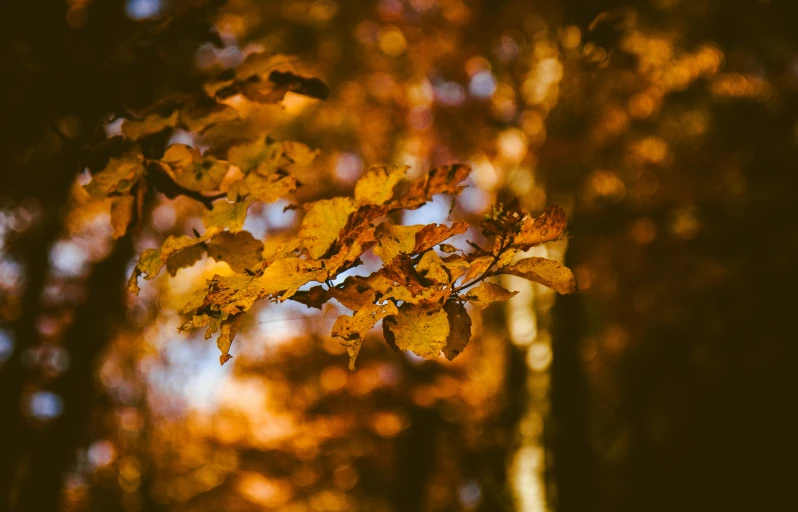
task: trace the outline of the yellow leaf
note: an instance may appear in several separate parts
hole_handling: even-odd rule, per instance
[[[114,193],[119,194],[124,194],[128,193],[144,173],[144,169],[141,155],[134,152],[129,152],[117,158],[111,158],[105,168],[100,172],[92,175],[92,180],[84,188],[93,198],[104,198]]]
[[[448,270],[450,275],[450,281],[453,282],[465,274],[472,265],[460,255],[450,255],[443,259],[443,263]]]
[[[503,302],[509,299],[518,293],[517,291],[511,292],[499,285],[491,283],[484,283],[476,288],[467,292],[464,298],[477,307],[483,310],[493,303],[498,302]]]
[[[126,234],[128,227],[134,216],[135,203],[135,199],[132,195],[114,196],[111,205],[111,223],[113,230],[112,236],[116,239],[120,238]]]
[[[231,233],[227,232],[223,232],[214,236],[207,244],[207,251],[208,255],[218,261],[225,261],[236,272],[242,272],[246,269],[253,269],[262,262],[263,243],[255,238],[248,232]]]
[[[437,284],[449,284],[449,274],[446,269],[444,263],[438,255],[433,251],[427,251],[422,257],[416,265],[416,271],[425,278]]]
[[[414,253],[420,253],[429,249],[455,235],[464,233],[468,229],[468,224],[462,221],[458,221],[451,226],[431,224],[425,226],[415,235],[415,245],[412,251]]]
[[[137,278],[142,275],[148,280],[152,279],[157,276],[161,269],[171,258],[176,257],[175,261],[170,264],[169,270],[172,275],[181,267],[193,264],[202,254],[205,248],[200,248],[199,253],[195,251],[190,253],[180,254],[184,250],[197,246],[212,237],[219,230],[209,230],[199,238],[193,238],[186,236],[175,237],[170,235],[159,249],[147,249],[141,255],[134,269],[132,276],[128,283],[128,289],[132,292],[138,294],[139,290],[137,283]]]
[[[211,156],[203,156],[198,149],[182,144],[171,144],[160,161],[171,171],[176,183],[187,189],[199,192],[205,192],[218,190],[229,166],[227,162],[218,160]]]
[[[443,350],[445,356],[450,362],[464,350],[470,340],[472,321],[465,308],[460,302],[448,302],[444,308],[448,318],[450,332]]]
[[[392,344],[401,350],[410,350],[420,357],[431,359],[437,358],[441,350],[446,344],[450,331],[449,322],[446,312],[441,309],[431,311],[423,307],[410,304],[404,304],[400,307],[397,315],[387,319],[383,323],[384,333],[389,344]]]
[[[305,239],[303,245],[312,259],[318,259],[322,257],[336,240],[342,228],[346,225],[348,216],[357,209],[352,198],[340,197],[329,199],[314,202],[302,221],[298,237]]]
[[[384,305],[372,304],[366,306],[358,311],[352,316],[343,315],[338,317],[332,329],[332,336],[343,339],[342,344],[353,349],[350,353],[350,358],[349,369],[354,370],[355,361],[361,344],[369,330],[379,321],[388,316],[396,315],[399,313],[396,307],[391,301]]]
[[[356,276],[348,276],[341,286],[330,288],[330,295],[347,308],[356,311],[360,310],[376,301],[376,293],[363,278]]]
[[[232,183],[227,193],[228,199],[235,200],[242,197],[248,197],[259,200],[265,203],[272,203],[282,198],[295,191],[297,187],[297,180],[289,174],[282,172],[276,172],[267,177],[257,172],[251,172],[242,179],[236,182]]]
[[[181,250],[170,255],[166,261],[166,267],[168,272],[171,276],[175,276],[178,270],[182,268],[189,267],[201,259],[205,251],[205,246],[198,244]]]
[[[230,316],[221,323],[221,331],[217,341],[217,347],[221,350],[220,363],[222,365],[233,357],[229,355],[229,350],[236,335],[243,316],[244,315],[236,315],[234,316]]]
[[[494,260],[493,256],[481,256],[476,258],[471,262],[468,270],[465,275],[464,282],[467,283],[480,276],[490,268]]]
[[[532,257],[520,261],[509,267],[502,270],[503,273],[519,276],[551,288],[560,294],[571,294],[578,291],[578,284],[572,271],[558,262],[553,260],[539,257]]]
[[[389,201],[393,196],[394,188],[403,178],[409,166],[390,166],[374,166],[368,169],[358,180],[355,186],[354,193],[355,199],[358,203],[365,204],[384,204]]]
[[[377,244],[373,250],[374,254],[380,257],[385,264],[389,263],[398,255],[411,253],[416,244],[416,234],[426,226],[420,225],[409,226],[395,225],[389,222],[384,222],[377,227],[375,233]]]
[[[247,211],[253,200],[249,198],[241,201],[229,202],[222,200],[214,203],[212,210],[203,212],[203,223],[208,230],[214,229],[218,231],[227,228],[230,232],[235,233],[242,229],[246,219]]]
[[[212,126],[237,120],[240,118],[238,112],[233,108],[212,100],[209,103],[200,105],[191,105],[182,109],[179,115],[180,123],[191,131],[200,133]]]
[[[176,110],[165,116],[160,113],[154,112],[146,115],[140,119],[126,119],[122,125],[122,133],[129,138],[133,140],[137,140],[148,135],[154,134],[168,128],[174,128],[177,123],[179,114]]]
[[[269,296],[278,297],[282,300],[290,298],[300,287],[312,281],[323,282],[327,277],[327,273],[321,262],[314,261],[297,258],[287,258],[271,263],[260,275],[238,274],[228,277],[214,276],[210,283],[210,289],[207,299],[213,309],[224,313],[235,314],[248,310],[258,300]]]
[[[526,218],[523,222],[519,233],[514,237],[512,244],[522,250],[526,250],[534,246],[540,245],[547,242],[556,240],[562,237],[567,226],[567,216],[564,210],[558,206],[551,206],[536,218]]]
[[[242,172],[246,174],[255,169],[261,169],[261,174],[268,175],[279,167],[282,160],[282,145],[278,142],[272,140],[268,137],[265,138],[231,147],[228,152],[228,159],[230,163],[239,167]]]

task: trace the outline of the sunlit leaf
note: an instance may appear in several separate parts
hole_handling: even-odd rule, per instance
[[[451,226],[432,224],[424,226],[415,236],[415,244],[412,253],[420,253],[429,249],[455,235],[464,233],[468,229],[468,224],[462,221],[458,221]]]
[[[171,172],[175,182],[184,188],[198,192],[217,191],[229,167],[227,162],[218,160],[211,156],[203,156],[198,149],[181,144],[172,144],[166,151],[161,160]]]
[[[405,194],[402,195],[395,203],[405,209],[415,209],[420,207],[432,199],[433,195],[445,193],[456,195],[460,193],[464,187],[459,184],[466,179],[471,171],[470,166],[462,164],[455,164],[453,165],[438,167],[431,171],[420,180],[413,183]]]
[[[264,176],[258,172],[252,172],[246,175],[243,179],[233,183],[230,187],[227,194],[229,200],[235,201],[243,197],[249,197],[267,203],[273,203],[285,197],[295,191],[297,187],[297,180],[292,176],[284,172],[277,171],[268,176]]]
[[[379,256],[385,263],[389,263],[397,256],[401,254],[408,254],[412,252],[416,244],[416,234],[425,226],[421,225],[408,226],[396,225],[389,222],[384,222],[378,226],[375,232],[377,243],[373,251],[375,255]]]
[[[246,199],[241,201],[231,202],[223,200],[214,203],[212,210],[206,211],[203,215],[203,223],[207,229],[213,229],[220,230],[226,228],[233,233],[240,231],[243,227],[246,217],[248,208],[252,203],[253,199]]]
[[[567,226],[567,216],[564,210],[558,206],[551,206],[545,210],[542,214],[537,217],[524,219],[519,233],[513,239],[513,245],[523,250],[526,250],[533,246],[560,239],[562,237]]]
[[[332,329],[332,336],[343,339],[342,344],[346,345],[350,356],[349,369],[354,371],[355,365],[355,361],[361,345],[367,333],[377,322],[390,315],[397,315],[399,312],[393,303],[389,302],[384,305],[373,304],[368,305],[356,312],[353,316],[343,315],[338,317]]]
[[[253,237],[250,233],[241,231],[237,233],[223,232],[216,235],[207,243],[207,251],[208,255],[218,261],[224,261],[236,272],[242,272],[246,269],[253,269],[262,262],[263,243]]]
[[[403,178],[409,166],[375,166],[368,169],[358,180],[355,186],[354,193],[355,200],[360,203],[383,204],[391,200],[394,192],[394,188]]]
[[[243,318],[243,315],[235,315],[227,318],[221,324],[221,331],[219,336],[217,339],[217,346],[221,352],[220,359],[220,364],[223,364],[233,357],[228,354],[237,332],[240,324]]]
[[[531,257],[519,261],[513,265],[502,270],[502,273],[516,275],[541,284],[550,288],[561,294],[571,294],[578,291],[578,287],[577,282],[573,273],[570,269],[558,262],[550,259],[538,257]]]
[[[464,298],[479,309],[485,309],[490,305],[497,302],[503,302],[509,299],[518,293],[517,291],[510,292],[501,286],[493,283],[482,283],[481,285],[467,292]]]
[[[292,258],[286,258],[272,263],[260,274],[252,276],[246,273],[225,277],[216,275],[211,281],[207,299],[213,309],[219,311],[230,314],[235,314],[248,310],[257,301],[268,296],[282,300],[288,299],[302,286],[312,281],[323,282],[327,277],[327,273],[321,262]]]
[[[437,357],[445,346],[450,332],[449,321],[446,313],[443,309],[433,310],[410,304],[404,304],[399,309],[398,315],[387,318],[383,321],[383,330],[387,340],[401,350],[409,350],[421,357],[428,359],[433,359]]]
[[[303,246],[312,258],[317,259],[322,257],[336,240],[341,229],[346,225],[349,214],[357,210],[353,199],[342,197],[338,197],[314,202],[302,221],[298,237],[305,239]]]
[[[111,158],[105,168],[100,172],[92,175],[92,180],[84,188],[92,197],[99,198],[104,198],[114,193],[119,194],[124,194],[130,192],[132,188],[139,180],[144,173],[144,168],[142,162],[142,156],[133,152],[129,152],[117,158]]]
[[[366,280],[358,276],[349,276],[340,286],[331,288],[329,294],[339,302],[350,310],[357,311],[376,301],[376,291],[370,286]]]
[[[433,251],[427,251],[422,257],[416,265],[416,271],[424,278],[438,284],[448,284],[450,280],[450,275],[446,268],[444,263],[438,255]]]

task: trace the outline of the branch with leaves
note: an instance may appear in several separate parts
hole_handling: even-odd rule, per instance
[[[564,237],[567,221],[564,210],[554,206],[533,217],[515,202],[494,208],[480,226],[490,243],[486,248],[470,242],[471,251],[460,250],[445,242],[468,231],[467,222],[407,226],[391,222],[391,213],[418,209],[440,194],[458,196],[471,170],[468,165],[456,164],[435,168],[416,182],[406,183],[406,167],[380,166],[370,167],[356,182],[352,195],[292,205],[305,213],[297,234],[271,254],[264,255],[264,244],[243,229],[248,209],[255,202],[272,203],[293,193],[299,185],[291,172],[293,165],[309,165],[317,154],[303,144],[264,137],[218,145],[205,153],[181,144],[171,144],[159,158],[144,158],[137,143],[158,132],[182,124],[200,132],[211,125],[232,126],[239,122],[222,103],[205,109],[176,109],[172,103],[154,108],[140,119],[123,125],[124,150],[109,159],[105,169],[95,175],[85,189],[96,198],[112,198],[111,213],[115,236],[123,236],[137,211],[140,218],[143,195],[148,183],[171,197],[182,195],[201,201],[208,209],[203,216],[205,233],[167,238],[160,248],[143,251],[129,280],[129,291],[139,293],[138,278],[153,279],[165,266],[170,274],[195,263],[204,255],[228,263],[235,274],[228,276],[214,275],[183,309],[188,319],[180,328],[181,332],[204,327],[206,340],[217,333],[222,365],[231,358],[230,348],[243,318],[258,301],[295,301],[319,309],[332,298],[354,313],[337,318],[331,333],[348,349],[351,370],[368,331],[381,320],[386,342],[396,350],[409,350],[424,358],[436,358],[442,350],[450,361],[464,350],[471,336],[471,320],[465,306],[468,302],[480,310],[516,294],[487,279],[504,274],[520,276],[566,294],[578,289],[572,272],[556,261],[534,257],[514,261],[521,251]],[[252,101],[279,102],[288,90],[320,96],[327,93],[320,83],[286,71],[284,57],[249,57],[232,75],[208,85],[205,92],[217,100],[238,93]],[[364,276],[350,276],[337,285],[332,284],[342,273],[358,266],[367,250],[382,259],[381,269]]]

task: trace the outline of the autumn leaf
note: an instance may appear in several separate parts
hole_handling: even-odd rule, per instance
[[[214,276],[210,284],[210,289],[207,299],[213,310],[220,311],[231,315],[248,310],[257,301],[268,296],[282,300],[288,299],[302,286],[312,281],[323,282],[328,275],[321,262],[305,260],[298,258],[287,258],[271,263],[261,274],[253,275],[246,273],[233,275],[228,277]]]
[[[322,257],[336,240],[341,229],[346,225],[349,214],[357,210],[353,199],[342,197],[338,197],[314,202],[302,221],[298,237],[305,239],[303,246],[308,252],[311,258],[318,259]]]
[[[171,174],[174,181],[184,188],[198,192],[217,191],[229,167],[227,162],[218,160],[211,156],[203,156],[198,149],[182,144],[172,144],[166,151],[161,160]]]
[[[452,301],[447,303],[444,308],[448,318],[449,326],[449,334],[445,345],[443,351],[446,358],[451,361],[461,353],[470,341],[472,321],[464,306],[461,303]]]
[[[389,263],[396,257],[401,254],[407,254],[411,253],[416,245],[416,234],[424,228],[424,225],[405,226],[399,225],[395,225],[389,222],[384,222],[377,227],[375,233],[377,244],[373,250],[374,254],[380,257],[385,264]]]
[[[485,273],[492,265],[494,261],[494,256],[478,256],[472,261],[466,273],[465,272],[464,282],[469,282]]]
[[[522,250],[526,250],[532,247],[548,242],[560,239],[562,237],[567,226],[567,216],[564,210],[558,206],[551,206],[545,210],[542,214],[534,218],[528,217],[523,220],[520,231],[512,240],[512,245]]]
[[[218,98],[226,98],[239,93],[253,101],[267,104],[280,102],[288,91],[324,100],[329,94],[329,87],[318,78],[302,76],[296,72],[294,59],[279,55],[270,55],[263,53],[255,53],[249,55],[241,65],[236,69],[234,78],[230,80],[222,80],[215,83],[206,84],[206,90]]]
[[[235,201],[243,197],[249,197],[267,203],[273,203],[285,197],[293,192],[297,189],[298,182],[294,177],[285,172],[276,171],[271,176],[264,176],[257,172],[248,173],[242,180],[232,183],[228,191],[228,200]]]
[[[416,271],[424,278],[438,284],[448,284],[450,281],[450,275],[444,263],[438,255],[433,251],[429,251],[424,254],[416,265]]]
[[[318,285],[313,287],[306,291],[298,291],[290,297],[290,300],[303,304],[310,308],[315,308],[321,310],[323,305],[329,300],[330,296],[329,291],[322,286]]]
[[[376,301],[376,291],[370,286],[366,280],[358,276],[348,276],[341,285],[334,287],[329,290],[329,294],[344,306],[353,311],[357,311],[362,309]]]
[[[403,178],[409,166],[375,166],[368,169],[358,180],[355,186],[354,193],[355,200],[359,203],[364,204],[384,204],[391,200],[394,192],[394,188]]]
[[[443,264],[446,268],[450,276],[450,282],[454,282],[465,274],[471,267],[471,263],[466,260],[463,256],[453,254],[442,259]]]
[[[174,128],[178,121],[179,113],[176,109],[167,114],[160,112],[151,112],[138,119],[127,119],[123,122],[121,130],[124,135],[132,140],[137,140],[149,135],[157,133],[168,128]]]
[[[509,267],[502,269],[501,273],[516,275],[551,288],[560,294],[571,294],[578,291],[578,284],[572,271],[560,263],[550,259],[539,257],[531,257],[520,261]]]
[[[101,199],[107,197],[112,194],[128,194],[144,173],[143,158],[135,152],[128,152],[116,158],[111,158],[105,168],[100,172],[92,175],[92,179],[84,188],[92,197]]]
[[[203,223],[208,230],[212,229],[219,230],[227,228],[232,234],[242,230],[246,217],[248,208],[255,201],[248,198],[242,201],[230,202],[223,200],[215,202],[212,209],[203,213]]]
[[[399,312],[393,303],[389,302],[385,305],[373,304],[369,305],[355,312],[353,316],[342,315],[338,317],[332,329],[332,336],[343,339],[342,343],[347,347],[350,357],[349,369],[354,371],[355,365],[355,361],[360,350],[360,346],[369,330],[379,321],[388,316],[397,315]]]
[[[216,235],[207,243],[207,254],[217,261],[224,261],[236,272],[242,272],[246,269],[253,269],[262,262],[263,243],[255,238],[248,232],[242,232],[237,233],[223,232]]]
[[[112,236],[116,239],[120,238],[126,234],[128,227],[134,216],[135,208],[135,199],[132,195],[115,196],[111,203],[111,223],[113,231]]]
[[[238,315],[231,316],[221,322],[221,331],[219,336],[217,339],[217,346],[221,352],[220,359],[221,366],[233,357],[228,354],[232,344],[244,315]]]
[[[427,225],[415,234],[415,244],[412,253],[421,253],[448,239],[455,235],[464,233],[468,229],[468,224],[462,221],[458,221],[451,226],[432,224]]]
[[[435,359],[446,345],[450,330],[447,314],[443,309],[433,310],[410,304],[403,304],[399,309],[398,314],[383,321],[383,329],[386,340],[401,350],[409,350],[421,357],[428,359]]]
[[[411,184],[410,188],[396,202],[397,206],[407,209],[416,209],[422,206],[432,199],[434,195],[445,193],[455,195],[459,194],[465,186],[459,184],[466,179],[471,171],[470,166],[463,164],[456,164],[452,165],[438,167],[429,172],[424,178]]]
[[[517,291],[511,292],[499,285],[492,283],[483,283],[474,289],[467,292],[464,298],[479,309],[484,310],[490,305],[496,302],[503,302],[509,299],[518,293]]]
[[[166,264],[167,271],[171,276],[175,276],[178,270],[182,268],[189,267],[193,265],[202,258],[206,251],[203,244],[197,244],[178,251],[167,257]]]
[[[143,275],[147,281],[157,276],[161,269],[173,258],[176,260],[169,265],[168,269],[173,276],[178,269],[192,264],[199,259],[204,251],[203,246],[186,253],[183,252],[205,242],[215,234],[217,230],[209,230],[201,236],[196,238],[185,236],[169,236],[159,249],[148,249],[143,252],[134,268],[128,287],[131,292],[138,294],[139,290],[137,283],[137,278]]]
[[[232,122],[240,118],[238,111],[231,107],[209,99],[198,104],[189,105],[180,110],[179,117],[179,123],[190,131],[200,133],[213,126]]]

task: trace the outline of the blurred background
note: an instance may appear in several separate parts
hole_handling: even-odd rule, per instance
[[[545,511],[786,510],[795,499],[795,301],[792,294],[798,282],[798,38],[795,3],[787,0],[103,0],[6,1],[2,39],[10,51],[2,66],[2,180],[0,210],[0,510],[127,511]],[[277,140],[298,140],[320,151],[315,163],[299,170],[302,201],[348,194],[361,171],[375,163],[407,164],[415,177],[437,165],[463,161],[475,170],[452,215],[476,222],[495,202],[516,198],[531,212],[558,203],[570,213],[570,238],[537,249],[537,254],[562,260],[576,272],[582,292],[565,298],[522,280],[506,283],[520,295],[475,317],[471,344],[456,361],[425,361],[389,350],[376,330],[361,352],[356,372],[348,372],[346,350],[328,335],[337,311],[312,311],[299,304],[264,304],[255,310],[234,343],[235,358],[221,368],[213,341],[178,333],[180,310],[191,291],[227,265],[209,259],[144,284],[139,298],[122,290],[139,252],[201,226],[201,204],[149,193],[141,233],[113,240],[107,203],[90,201],[79,187],[91,179],[85,144],[119,133],[131,113],[175,92],[198,90],[206,76],[236,67],[249,54],[261,51],[297,56],[306,73],[322,78],[333,91],[326,102],[289,94],[281,105],[254,105],[234,96],[228,104]],[[282,202],[251,207],[245,228],[272,247],[294,234],[299,219]],[[146,151],[162,152],[168,140],[206,148],[227,134],[168,130]],[[444,199],[405,215],[406,224],[439,222],[449,216],[449,202]]]

